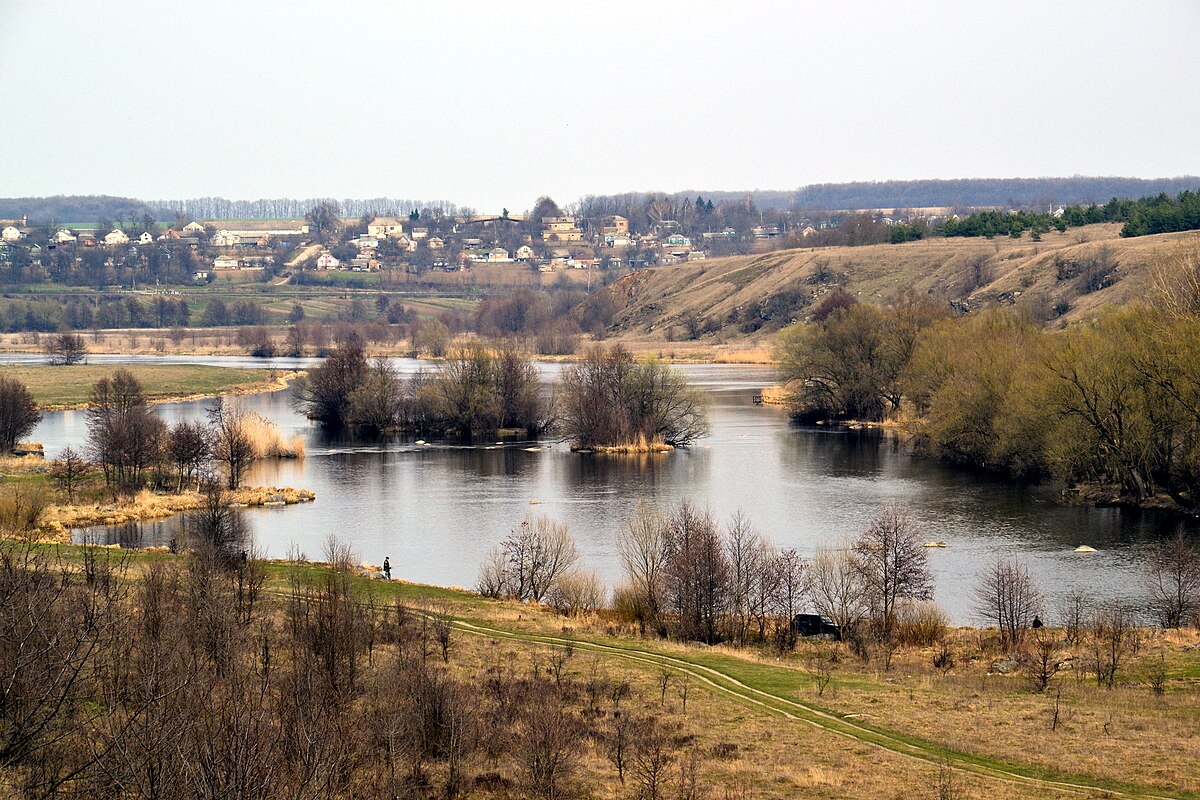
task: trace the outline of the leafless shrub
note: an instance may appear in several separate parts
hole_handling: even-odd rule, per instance
[[[974,593],[977,611],[981,617],[996,625],[1000,633],[1001,644],[1007,651],[1019,648],[1026,633],[1042,609],[1042,598],[1025,565],[1016,559],[999,556],[980,574]]]
[[[907,601],[900,604],[897,609],[895,633],[897,641],[904,646],[921,647],[931,647],[944,639],[949,623],[949,618],[945,611],[933,601]]]
[[[1186,623],[1200,611],[1200,549],[1179,529],[1173,536],[1166,540],[1156,543],[1149,553],[1144,577],[1149,595],[1152,613],[1163,628],[1177,628]]]
[[[489,556],[481,571],[479,586],[481,594],[541,602],[556,582],[570,571],[579,558],[578,549],[565,524],[557,522],[544,515],[529,515]]]

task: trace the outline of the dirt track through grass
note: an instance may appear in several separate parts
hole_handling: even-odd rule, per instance
[[[766,710],[791,721],[806,724],[847,739],[876,747],[939,767],[944,765],[962,772],[996,780],[1083,796],[1103,796],[1175,800],[1196,796],[1190,793],[1174,793],[1155,788],[1129,784],[1113,784],[1075,775],[1052,776],[1034,767],[1022,766],[937,746],[919,739],[876,728],[751,685],[718,669],[692,660],[633,647],[612,645],[585,640],[506,630],[455,618],[449,622],[464,633],[496,639],[525,641],[555,647],[565,647],[614,657],[687,675],[712,691],[726,694],[745,704]]]

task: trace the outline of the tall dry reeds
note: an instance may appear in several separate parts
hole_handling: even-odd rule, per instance
[[[285,440],[281,431],[275,423],[255,413],[247,413],[243,421],[243,429],[250,443],[253,456],[255,460],[270,458],[290,458],[303,459],[305,455],[305,445],[302,437],[297,434]]]

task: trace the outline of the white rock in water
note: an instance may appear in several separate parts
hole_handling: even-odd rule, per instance
[[[1087,545],[1081,545],[1075,548],[1074,552],[1079,553],[1093,553],[1098,551],[1094,548]]]

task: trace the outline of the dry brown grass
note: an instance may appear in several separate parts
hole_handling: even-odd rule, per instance
[[[668,680],[665,702],[661,702],[661,671],[652,667],[641,667],[579,651],[567,661],[565,673],[584,682],[594,674],[615,682],[628,681],[633,694],[622,704],[628,713],[657,716],[669,725],[680,725],[679,737],[701,756],[700,783],[708,791],[700,796],[780,800],[796,798],[913,798],[930,796],[937,768],[780,717],[690,682],[685,712],[682,700],[682,678],[675,674]],[[486,681],[487,670],[499,664],[518,672],[546,669],[550,651],[545,648],[457,634],[449,668],[468,680]],[[579,778],[594,797],[636,797],[633,777],[622,787],[604,750],[591,744],[582,753]],[[959,782],[970,791],[963,797],[1047,798],[1057,795],[974,777],[962,777]],[[523,612],[510,608],[500,613],[514,621],[529,622],[531,615],[527,606]],[[490,767],[512,777],[516,770],[504,760]],[[611,715],[611,703],[602,702],[600,713],[604,719]],[[534,612],[533,617],[562,620]]]
[[[675,449],[672,445],[668,444],[659,436],[649,439],[640,432],[634,440],[611,445],[596,445],[591,448],[597,453],[614,454],[637,454],[670,452]]]
[[[51,505],[42,513],[38,528],[39,541],[58,543],[70,542],[71,529],[99,525],[114,525],[137,521],[159,519],[202,507],[205,498],[200,492],[188,491],[176,494],[159,493],[143,490],[133,497],[123,498],[112,504]],[[273,501],[293,504],[315,500],[315,494],[310,490],[287,487],[242,487],[230,493],[231,504],[246,506],[261,506]]]
[[[721,349],[761,347],[769,331],[746,335],[728,325],[699,343],[674,341],[686,333],[688,317],[720,322],[744,307],[790,291],[821,293],[840,287],[866,301],[881,302],[907,289],[941,300],[966,300],[972,309],[1011,304],[1038,313],[1064,302],[1070,306],[1062,322],[1090,319],[1106,306],[1119,306],[1147,299],[1152,292],[1153,266],[1178,248],[1190,248],[1200,241],[1200,231],[1121,239],[1119,225],[1099,225],[1045,235],[1040,242],[1002,238],[936,238],[904,244],[786,250],[643,270],[626,277],[609,288],[620,310],[615,321],[632,347],[671,350],[678,355],[708,349],[714,361]],[[1058,264],[1094,258],[1105,246],[1119,265],[1114,285],[1085,294],[1078,279],[1060,279]],[[973,261],[986,259],[986,281],[977,287],[966,280]],[[829,277],[819,281],[820,270]]]
[[[653,650],[690,659],[716,653],[753,664],[795,671],[793,698],[952,749],[1114,782],[1140,783],[1177,791],[1200,792],[1200,725],[1200,631],[1172,631],[1164,635],[1144,632],[1139,652],[1129,660],[1113,690],[1097,687],[1095,680],[1068,668],[1055,678],[1061,686],[1060,726],[1051,731],[1054,690],[1036,694],[1022,675],[988,675],[992,662],[998,659],[995,631],[963,628],[946,632],[956,665],[946,673],[932,666],[940,647],[902,648],[894,654],[891,670],[884,670],[879,659],[863,662],[840,645],[832,683],[820,697],[804,666],[811,645],[802,642],[797,652],[781,658],[772,651],[728,647],[702,648],[654,640]],[[716,765],[712,783],[726,788],[749,775],[749,797],[933,797],[937,768],[747,707],[726,696],[698,688],[688,702],[689,728],[706,747],[724,741],[739,743],[738,758]],[[472,604],[469,614],[505,629],[561,636],[565,618],[545,609],[513,603]],[[1046,791],[956,774],[956,785],[964,789],[963,797],[1054,797]],[[573,629],[591,636],[636,636],[634,627],[623,628],[608,613],[570,620]],[[1161,641],[1173,674],[1164,697],[1156,699],[1144,677],[1147,660],[1156,656]],[[640,672],[626,663],[608,660],[606,670]],[[657,668],[647,668],[641,680],[656,681]]]
[[[244,430],[250,441],[255,459],[280,458],[303,459],[305,455],[305,446],[302,436],[297,434],[285,440],[277,424],[255,413],[247,413],[243,419]]]
[[[945,747],[1011,761],[1094,776],[1103,780],[1137,782],[1178,791],[1200,792],[1200,773],[1193,768],[1200,760],[1200,693],[1194,679],[1176,677],[1163,698],[1155,697],[1144,676],[1146,665],[1158,652],[1158,640],[1152,638],[1142,643],[1138,656],[1131,655],[1114,689],[1104,689],[1085,673],[1085,649],[1065,650],[1059,658],[1075,665],[1058,673],[1048,691],[1038,694],[1020,671],[1006,675],[989,674],[990,665],[1001,656],[988,648],[988,635],[976,629],[953,630],[949,643],[957,665],[944,674],[931,664],[938,648],[905,649],[896,654],[891,671],[881,671],[877,664],[864,663],[843,652],[831,686],[818,703],[844,714],[860,714],[873,725],[921,737]],[[1174,632],[1160,639],[1180,673],[1200,667],[1200,634]],[[797,692],[799,698],[817,703],[815,692]],[[1052,728],[1056,697],[1059,708],[1059,725]]]

